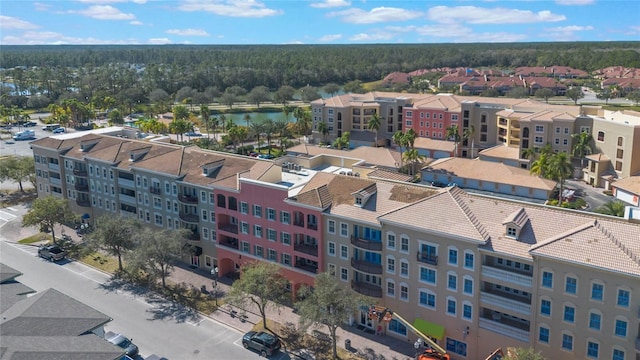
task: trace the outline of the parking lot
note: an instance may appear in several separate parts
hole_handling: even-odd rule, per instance
[[[29,143],[34,140],[16,141],[13,140],[13,136],[17,133],[26,130],[34,130],[36,139],[51,136],[51,132],[42,130],[43,124],[38,118],[44,119],[50,115],[47,113],[37,113],[31,115],[31,121],[34,121],[37,125],[33,127],[28,127],[14,126],[10,129],[11,135],[2,133],[2,141],[0,141],[0,156],[12,155],[23,156],[31,156],[32,152]],[[75,131],[72,129],[65,129],[70,132]]]

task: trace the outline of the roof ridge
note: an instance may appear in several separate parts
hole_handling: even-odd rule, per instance
[[[548,239],[542,241],[531,246],[529,250],[534,250],[541,247],[571,235],[584,230],[595,225],[595,221],[591,221],[575,227],[564,232],[556,235]]]
[[[448,191],[450,195],[455,201],[458,206],[463,212],[467,218],[479,233],[485,241],[490,241],[490,235],[484,226],[475,215],[471,210],[467,204],[462,198],[462,194],[465,193],[463,190],[456,186]]]
[[[640,258],[635,254],[618,239],[606,228],[605,228],[603,224],[596,219],[594,222],[594,227],[608,238],[619,248],[633,261],[640,267]]]

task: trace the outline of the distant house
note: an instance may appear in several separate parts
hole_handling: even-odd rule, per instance
[[[636,207],[640,207],[640,176],[631,176],[614,182],[611,186],[614,195],[617,199]]]
[[[522,67],[516,68],[515,75],[520,76],[541,76],[554,77],[562,79],[568,79],[585,78],[589,76],[587,72],[582,70],[576,69],[566,66],[536,66],[534,67]]]

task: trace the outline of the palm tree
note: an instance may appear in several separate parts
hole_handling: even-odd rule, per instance
[[[246,127],[249,128],[251,120],[251,115],[248,113],[246,113],[243,118],[246,122]]]
[[[403,132],[401,131],[397,131],[393,134],[392,139],[392,141],[399,146],[400,152],[400,169],[402,169],[403,165],[403,150],[407,145],[407,138]]]
[[[237,149],[237,144],[240,140],[241,136],[241,131],[240,131],[238,126],[234,126],[230,128],[229,128],[227,132],[228,137],[231,139],[234,150],[235,153]]]
[[[454,144],[454,157],[456,157],[458,152],[458,143],[460,139],[459,129],[457,125],[453,125],[451,126],[446,128],[446,138],[449,139],[453,138]]]
[[[288,122],[289,120],[288,116],[294,111],[294,107],[290,105],[285,105],[282,107],[282,111],[285,115],[285,119],[286,118]]]
[[[260,146],[260,139],[261,135],[264,131],[264,121],[260,120],[255,120],[257,121],[252,121],[249,128],[251,134],[255,137],[258,144],[258,149]]]
[[[625,212],[626,204],[619,200],[612,200],[601,206],[594,211],[601,214],[602,214],[620,217],[623,217]]]
[[[350,138],[350,133],[345,131],[342,135],[335,140],[333,146],[340,150],[346,147],[348,150],[349,146]]]
[[[414,144],[417,137],[417,134],[413,128],[410,129],[406,131],[404,136],[406,137],[406,143],[409,148],[414,148]]]
[[[223,132],[226,132],[227,130],[226,126],[227,124],[226,119],[227,121],[226,116],[225,114],[221,114],[219,117],[220,122],[223,128]]]
[[[210,118],[211,126],[213,131],[214,139],[217,143],[217,133],[218,121],[219,123],[218,117],[214,116]]]
[[[573,166],[569,157],[566,153],[559,153],[552,155],[548,168],[548,173],[550,178],[559,182],[560,186],[559,193],[558,205],[561,205],[562,201],[562,194],[565,180],[571,177],[573,173]]]
[[[172,121],[169,125],[169,128],[170,132],[174,134],[179,135],[181,143],[183,140],[183,134],[188,131],[192,128],[192,124],[191,123],[187,121],[182,119]]]
[[[574,143],[572,150],[574,156],[581,158],[581,167],[584,168],[584,160],[586,155],[590,155],[593,150],[591,146],[593,139],[592,135],[585,131],[578,134],[572,134],[572,136]]]
[[[297,117],[296,126],[297,130],[300,134],[304,136],[308,135],[309,131],[311,128],[312,124],[311,113],[308,111],[303,110],[297,114],[300,117]]]
[[[404,154],[404,159],[409,165],[410,163],[409,170],[409,175],[414,175],[415,171],[416,164],[424,158],[424,156],[420,154],[419,153],[417,149],[413,148],[407,150]]]
[[[274,121],[274,125],[279,135],[280,141],[280,146],[282,150],[284,150],[286,138],[287,140],[290,134],[290,130],[289,127],[290,123],[284,119],[280,120]]]
[[[374,146],[377,147],[378,145],[378,132],[380,128],[381,124],[381,120],[377,113],[373,113],[373,114],[369,119],[368,123],[367,124],[368,129],[374,132]]]
[[[317,126],[317,130],[322,136],[323,142],[327,141],[326,140],[326,136],[328,133],[328,126],[324,121],[320,121]]]
[[[266,135],[267,140],[268,154],[271,154],[271,139],[274,133],[277,131],[275,123],[272,118],[268,118],[264,120],[264,126],[263,130]]]
[[[545,177],[548,172],[548,169],[550,161],[549,156],[545,153],[540,153],[536,160],[532,163],[530,169],[530,173],[541,177]]]
[[[228,130],[236,126],[236,125],[232,118],[227,118],[224,127]]]
[[[471,139],[471,151],[470,158],[474,158],[474,152],[475,138],[474,140],[475,129],[473,125],[471,125],[466,129],[464,130],[463,135],[463,139],[466,140]]]
[[[527,148],[522,151],[521,159],[522,158],[527,159],[531,162],[532,161],[536,158],[537,154],[535,148]]]
[[[207,137],[209,137],[210,116],[210,111],[208,106],[206,105],[201,105],[200,110],[200,112],[203,124],[204,124],[206,129]]]

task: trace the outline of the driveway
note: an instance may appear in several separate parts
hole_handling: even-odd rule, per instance
[[[605,204],[610,201],[615,199],[614,197],[607,195],[603,194],[604,189],[600,188],[594,187],[588,184],[581,180],[570,179],[565,181],[565,187],[570,188],[576,190],[576,195],[582,198],[586,201],[589,206],[586,210],[592,212],[599,207]]]

